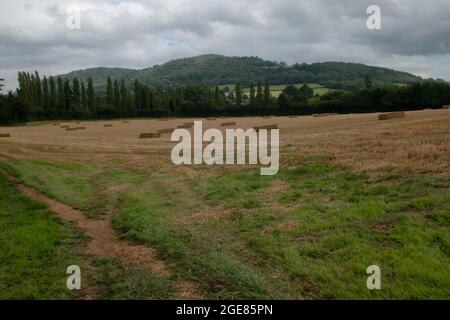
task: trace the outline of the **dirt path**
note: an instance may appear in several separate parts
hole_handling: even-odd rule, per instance
[[[25,185],[18,185],[17,188],[30,198],[48,205],[49,209],[62,219],[66,221],[74,223],[90,237],[89,241],[87,245],[87,253],[96,256],[107,256],[116,259],[124,266],[133,266],[146,267],[150,268],[155,275],[164,276],[170,275],[165,263],[157,258],[155,250],[150,247],[142,245],[135,245],[119,239],[119,238],[112,228],[111,223],[113,217],[117,209],[112,211],[99,220],[88,219],[83,213],[48,197]],[[197,285],[191,282],[184,282],[178,285],[178,292],[175,299],[201,299],[205,297],[199,292]],[[92,298],[92,294],[88,294],[87,298]]]
[[[18,185],[18,189],[31,198],[40,202],[47,204],[51,210],[64,220],[75,223],[89,236],[90,240],[87,246],[88,253],[99,256],[108,256],[116,259],[126,266],[132,265],[137,266],[148,266],[155,274],[164,275],[169,274],[164,263],[156,258],[155,250],[149,247],[141,245],[133,245],[120,240],[111,227],[111,222],[114,212],[109,213],[100,220],[95,220],[87,218],[83,213],[39,193],[35,190],[24,185]]]

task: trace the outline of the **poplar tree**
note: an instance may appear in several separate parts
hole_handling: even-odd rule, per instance
[[[135,108],[138,114],[139,114],[142,107],[141,100],[142,102],[141,95],[141,91],[140,93],[141,88],[138,79],[135,79],[134,84],[134,94],[135,104]]]
[[[249,101],[250,105],[254,105],[255,103],[255,89],[253,84],[251,84],[250,88],[250,92]]]
[[[115,78],[114,83],[114,107],[116,111],[117,114],[121,114],[121,106],[120,93],[119,84],[117,80]]]
[[[96,103],[95,92],[93,84],[93,81],[91,77],[90,76],[88,80],[87,97],[87,106],[89,110],[92,114],[95,114],[96,112]]]
[[[237,107],[241,107],[242,103],[242,94],[241,87],[240,83],[237,83],[235,87],[235,97],[236,105]]]
[[[107,93],[106,100],[108,107],[113,107],[114,105],[114,95],[112,81],[110,77],[108,77],[107,82]]]
[[[49,113],[51,117],[51,118],[55,118],[57,115],[57,88],[55,80],[53,77],[50,77],[49,80],[50,93],[49,94]]]
[[[131,114],[131,109],[128,102],[128,90],[124,80],[122,78],[120,88],[120,102],[121,108],[123,113]]]
[[[70,85],[69,79],[65,79],[64,82],[64,92],[65,108],[63,111],[65,119],[66,118],[70,118],[72,117],[73,107],[73,93],[71,88]]]
[[[82,107],[81,103],[82,103],[81,99],[80,84],[78,79],[74,77],[73,82],[72,88],[73,94],[73,110],[75,115],[80,116],[82,112]]]
[[[270,104],[270,89],[267,79],[264,84],[263,102],[266,105]]]
[[[47,78],[44,76],[42,84],[43,98],[43,107],[45,111],[46,109],[46,116],[48,116],[49,102],[50,99],[48,82]]]
[[[41,80],[38,71],[35,71],[34,80],[35,99],[35,106],[42,108],[43,106],[43,96],[41,84]]]
[[[58,91],[57,108],[57,112],[59,117],[63,117],[66,108],[65,89],[62,78],[58,76],[57,81]]]
[[[83,111],[87,111],[88,107],[87,106],[87,97],[86,88],[83,81],[81,81],[81,97],[82,107]]]
[[[214,101],[216,108],[219,107],[220,103],[220,91],[217,85],[215,88],[214,97]]]
[[[261,104],[263,99],[263,94],[262,85],[260,81],[258,81],[257,88],[257,90],[256,99],[255,99],[257,104]]]

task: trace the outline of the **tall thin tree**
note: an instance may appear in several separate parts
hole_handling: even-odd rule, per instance
[[[96,103],[95,92],[92,78],[90,76],[88,80],[87,99],[87,106],[91,114],[96,114]]]

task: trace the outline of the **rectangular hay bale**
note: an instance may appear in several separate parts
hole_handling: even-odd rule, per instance
[[[141,135],[140,133],[139,139],[145,139],[156,138],[160,138],[161,136],[161,134],[159,133],[142,133]]]
[[[84,130],[87,128],[85,127],[72,127],[70,128],[66,128],[65,131],[75,131]]]
[[[113,127],[113,125],[111,124],[105,124],[104,127]]]
[[[269,130],[278,129],[278,125],[274,124],[270,124],[272,125],[268,125],[256,126],[252,128],[257,131],[257,132],[263,129]]]
[[[385,120],[396,119],[405,118],[405,116],[406,116],[404,112],[394,112],[392,113],[386,113],[380,114],[379,113],[378,120]]]
[[[177,126],[178,129],[188,129],[192,128],[192,125],[188,125],[185,124]]]
[[[236,124],[236,122],[223,122],[225,123],[221,123],[221,127],[231,126],[235,126]]]
[[[0,138],[9,138],[10,136],[10,134],[8,133],[0,133]]]
[[[163,134],[167,133],[171,133],[175,130],[171,128],[164,128],[166,129],[161,129],[157,130],[158,133]]]

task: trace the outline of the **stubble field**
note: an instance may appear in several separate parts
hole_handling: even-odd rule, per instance
[[[155,139],[139,139],[140,134],[178,126],[196,120],[203,120],[204,128],[221,128],[220,124],[231,119],[187,119],[104,121],[73,123],[40,123],[19,127],[0,128],[0,132],[11,133],[9,138],[0,138],[1,193],[0,224],[2,245],[0,256],[0,298],[154,299],[207,298],[253,299],[258,298],[297,299],[355,299],[450,298],[450,110],[407,112],[404,119],[379,121],[376,114],[341,115],[321,117],[232,118],[237,127],[245,129],[258,125],[277,124],[280,129],[280,172],[274,177],[260,176],[258,166],[174,166],[170,159],[171,148],[170,133]],[[81,265],[84,289],[72,293],[65,288],[66,267],[73,264]],[[366,267],[378,264],[382,271],[382,290],[371,291],[366,288]],[[86,128],[78,131],[66,131],[62,125]]]

